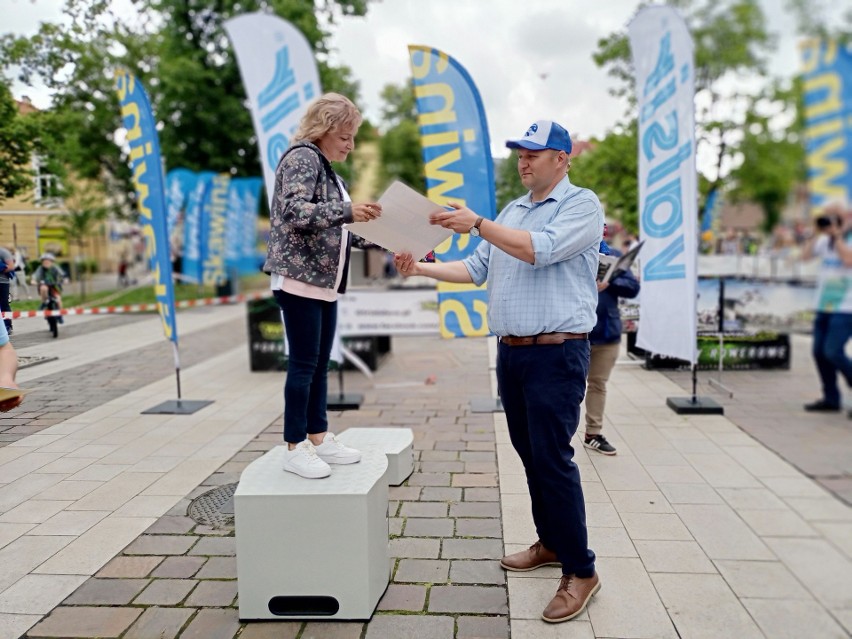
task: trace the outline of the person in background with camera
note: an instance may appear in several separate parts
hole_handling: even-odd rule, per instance
[[[821,262],[818,279],[816,308],[812,338],[812,351],[822,386],[822,398],[804,406],[806,411],[827,412],[841,411],[842,404],[837,379],[838,372],[845,378],[848,386],[852,389],[852,360],[845,354],[845,345],[852,335],[852,226],[850,222],[852,210],[842,203],[835,202],[825,207],[823,215],[816,219],[816,231],[803,250],[803,259],[819,258]]]

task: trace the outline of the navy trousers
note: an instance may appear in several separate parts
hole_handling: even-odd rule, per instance
[[[284,440],[289,443],[299,443],[305,440],[308,434],[322,433],[328,430],[327,407],[327,372],[337,321],[337,302],[330,302],[297,296],[278,290],[273,290],[274,295],[283,314],[289,350],[287,373],[284,391]]]
[[[838,372],[844,377],[849,387],[852,388],[852,361],[845,353],[845,345],[852,336],[852,313],[835,313],[817,312],[814,320],[812,340],[812,354],[816,364],[822,385],[823,399],[829,404],[841,406],[841,397],[837,380]]]
[[[585,508],[579,470],[573,459],[574,453],[570,440],[578,428],[581,404],[584,397],[590,357],[590,346],[588,340],[568,340],[561,344],[548,345],[510,346],[500,343],[498,350],[497,373],[498,385],[507,420],[511,440],[524,465],[532,504],[532,513],[538,536],[543,545],[557,554],[565,575],[574,574],[581,578],[591,577],[594,572],[595,555],[588,547]]]
[[[11,312],[10,297],[10,282],[2,282],[0,285],[0,311],[7,312]],[[12,319],[4,319],[7,330],[12,330]]]

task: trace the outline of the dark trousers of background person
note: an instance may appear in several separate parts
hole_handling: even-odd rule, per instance
[[[296,444],[305,440],[308,433],[313,434],[322,433],[328,430],[327,411],[327,371],[337,323],[337,302],[330,302],[297,296],[276,289],[273,294],[282,311],[288,345],[287,375],[284,391],[284,441]]]
[[[822,385],[823,397],[826,403],[840,407],[841,398],[838,386],[837,376],[838,372],[844,377],[849,387],[852,388],[852,361],[845,353],[845,345],[852,336],[852,313],[833,313],[817,312],[814,320],[813,331],[812,354],[816,364]]]
[[[511,441],[525,468],[532,505],[532,514],[540,542],[559,557],[564,574],[575,574],[582,579],[593,576],[595,555],[588,547],[585,507],[579,470],[573,459],[574,453],[571,440],[579,425],[580,407],[584,396],[590,353],[588,340],[576,339],[553,345],[510,346],[501,342],[498,347],[497,374],[499,393],[505,412]]]
[[[10,282],[2,282],[0,285],[0,311],[5,312],[11,312],[10,295]],[[11,319],[3,319],[8,332],[12,330],[12,323]]]

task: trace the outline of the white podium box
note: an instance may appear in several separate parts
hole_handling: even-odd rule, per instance
[[[284,445],[273,449],[246,467],[234,495],[239,606],[239,619],[369,619],[387,587],[390,576],[388,513],[387,456],[378,450],[364,450],[359,464],[333,465],[330,478],[306,479],[283,470]]]
[[[335,436],[338,440],[347,445],[363,451],[368,449],[382,451],[387,455],[388,463],[388,484],[394,486],[400,486],[413,471],[414,464],[413,441],[413,431],[409,428],[350,428]]]

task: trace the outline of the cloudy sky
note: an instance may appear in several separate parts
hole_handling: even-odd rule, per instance
[[[349,65],[361,84],[362,100],[370,117],[378,115],[380,89],[388,82],[401,83],[410,75],[407,44],[420,44],[435,47],[451,55],[468,70],[481,95],[488,120],[493,150],[496,155],[507,155],[504,140],[522,135],[530,123],[538,119],[554,119],[565,125],[573,135],[583,138],[604,135],[624,113],[625,105],[608,93],[614,81],[591,60],[600,38],[627,26],[639,3],[635,0],[442,0],[384,0],[370,5],[367,17],[342,21],[333,38],[338,60]],[[784,0],[763,0],[770,30],[779,34],[778,51],[772,65],[773,73],[790,76],[797,68],[797,51],[792,18],[782,10]],[[835,0],[824,0],[828,6]]]
[[[331,43],[335,50],[334,59],[350,66],[361,85],[361,101],[369,118],[377,120],[380,107],[379,92],[386,83],[404,83],[410,75],[407,46],[416,43],[437,48],[452,56],[466,68],[479,89],[487,116],[494,154],[505,155],[504,140],[521,135],[532,121],[543,118],[554,119],[565,125],[573,135],[583,138],[604,135],[623,114],[625,106],[607,93],[612,84],[604,70],[597,68],[591,58],[599,38],[625,27],[637,8],[637,0],[382,0],[371,2],[366,18],[346,18],[336,27]],[[36,29],[39,21],[58,18],[63,0],[0,0],[0,32],[29,33]],[[778,35],[778,50],[772,62],[772,74],[789,76],[799,67],[792,18],[783,11],[784,0],[762,0],[771,30]],[[17,86],[17,93],[30,93],[37,106],[47,106],[50,98],[41,90]],[[839,14],[848,0],[818,0],[830,13]],[[112,0],[127,5],[130,0]]]

